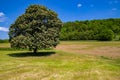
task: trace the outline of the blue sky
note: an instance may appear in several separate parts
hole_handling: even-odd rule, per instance
[[[8,30],[10,25],[15,21],[17,17],[24,13],[26,8],[31,4],[38,4],[43,5],[53,10],[58,13],[59,17],[63,22],[79,20],[87,20],[98,19],[115,18],[120,18],[120,0],[0,0],[0,39],[7,39],[8,37]]]

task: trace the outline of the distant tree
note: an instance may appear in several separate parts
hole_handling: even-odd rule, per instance
[[[7,39],[0,39],[0,43],[8,43],[10,41]]]
[[[18,19],[14,22],[15,23],[11,25],[9,29],[9,34],[11,46],[13,48],[29,48],[29,49],[34,51],[35,54],[39,49],[41,49],[52,48],[56,46],[59,42],[59,37],[60,31],[62,24],[61,20],[56,16],[59,16],[55,12],[51,10],[46,8],[45,6],[37,5],[30,5],[26,10],[26,12],[17,18]]]
[[[113,34],[114,36],[114,40],[118,40],[118,38],[120,35],[120,18],[116,18],[112,19],[113,18],[109,19],[95,20],[78,21],[68,22],[66,22],[64,23],[62,29],[61,28],[61,32],[60,36],[61,35],[60,39],[63,40],[101,40],[99,39],[103,40],[106,38],[107,39],[109,38],[110,40],[110,34],[112,38]],[[105,36],[107,33],[108,35],[109,36]],[[105,34],[101,34],[105,32],[106,32]],[[104,39],[101,38],[104,36],[104,38]]]
[[[109,41],[113,40],[114,36],[114,34],[112,30],[109,30],[108,29],[101,31],[102,32],[98,35],[98,39],[102,41]]]

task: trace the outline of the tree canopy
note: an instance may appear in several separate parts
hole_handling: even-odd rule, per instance
[[[70,22],[66,22],[64,23],[62,28],[61,31],[60,39],[63,40],[102,40],[102,41],[106,40],[110,41],[108,40],[119,40],[120,38],[120,18],[116,19],[118,18],[115,19],[114,17],[114,19],[110,18],[110,19],[94,20],[77,21]]]
[[[60,28],[61,30],[62,23],[60,19],[58,17],[57,13],[55,13],[55,12],[51,10],[46,8],[45,6],[37,5],[31,5],[26,9],[25,13],[18,17],[14,23],[10,26],[9,30],[9,34],[11,46],[13,48],[29,48],[29,49],[34,51],[34,53],[36,53],[38,49],[43,49],[56,47],[56,46],[59,42]]]

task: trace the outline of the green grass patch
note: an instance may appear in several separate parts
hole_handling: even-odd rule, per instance
[[[77,54],[70,52],[65,52],[61,50],[60,51],[54,50],[44,50],[40,51],[36,54],[31,53],[30,51],[25,50],[19,51],[15,50],[0,50],[0,80],[43,80],[41,79],[46,80],[119,80],[120,78],[120,58],[115,59],[102,56],[98,57],[99,56],[95,56],[83,54]],[[75,44],[77,43],[78,45],[85,44],[90,44],[96,46],[100,45],[103,46],[105,45],[101,45],[102,42],[99,43],[95,42],[81,42],[77,41],[79,42],[61,42],[61,44],[65,44],[67,45],[71,44]],[[117,44],[113,42],[112,44],[110,41],[110,45],[116,44],[118,46]],[[107,45],[106,43],[105,47]]]

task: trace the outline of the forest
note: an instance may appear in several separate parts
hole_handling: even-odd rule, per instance
[[[63,26],[61,30],[60,39],[63,40],[94,40],[107,41],[116,40],[120,40],[120,18],[112,18],[108,19],[94,20],[92,20],[79,21],[67,22],[63,23]]]

